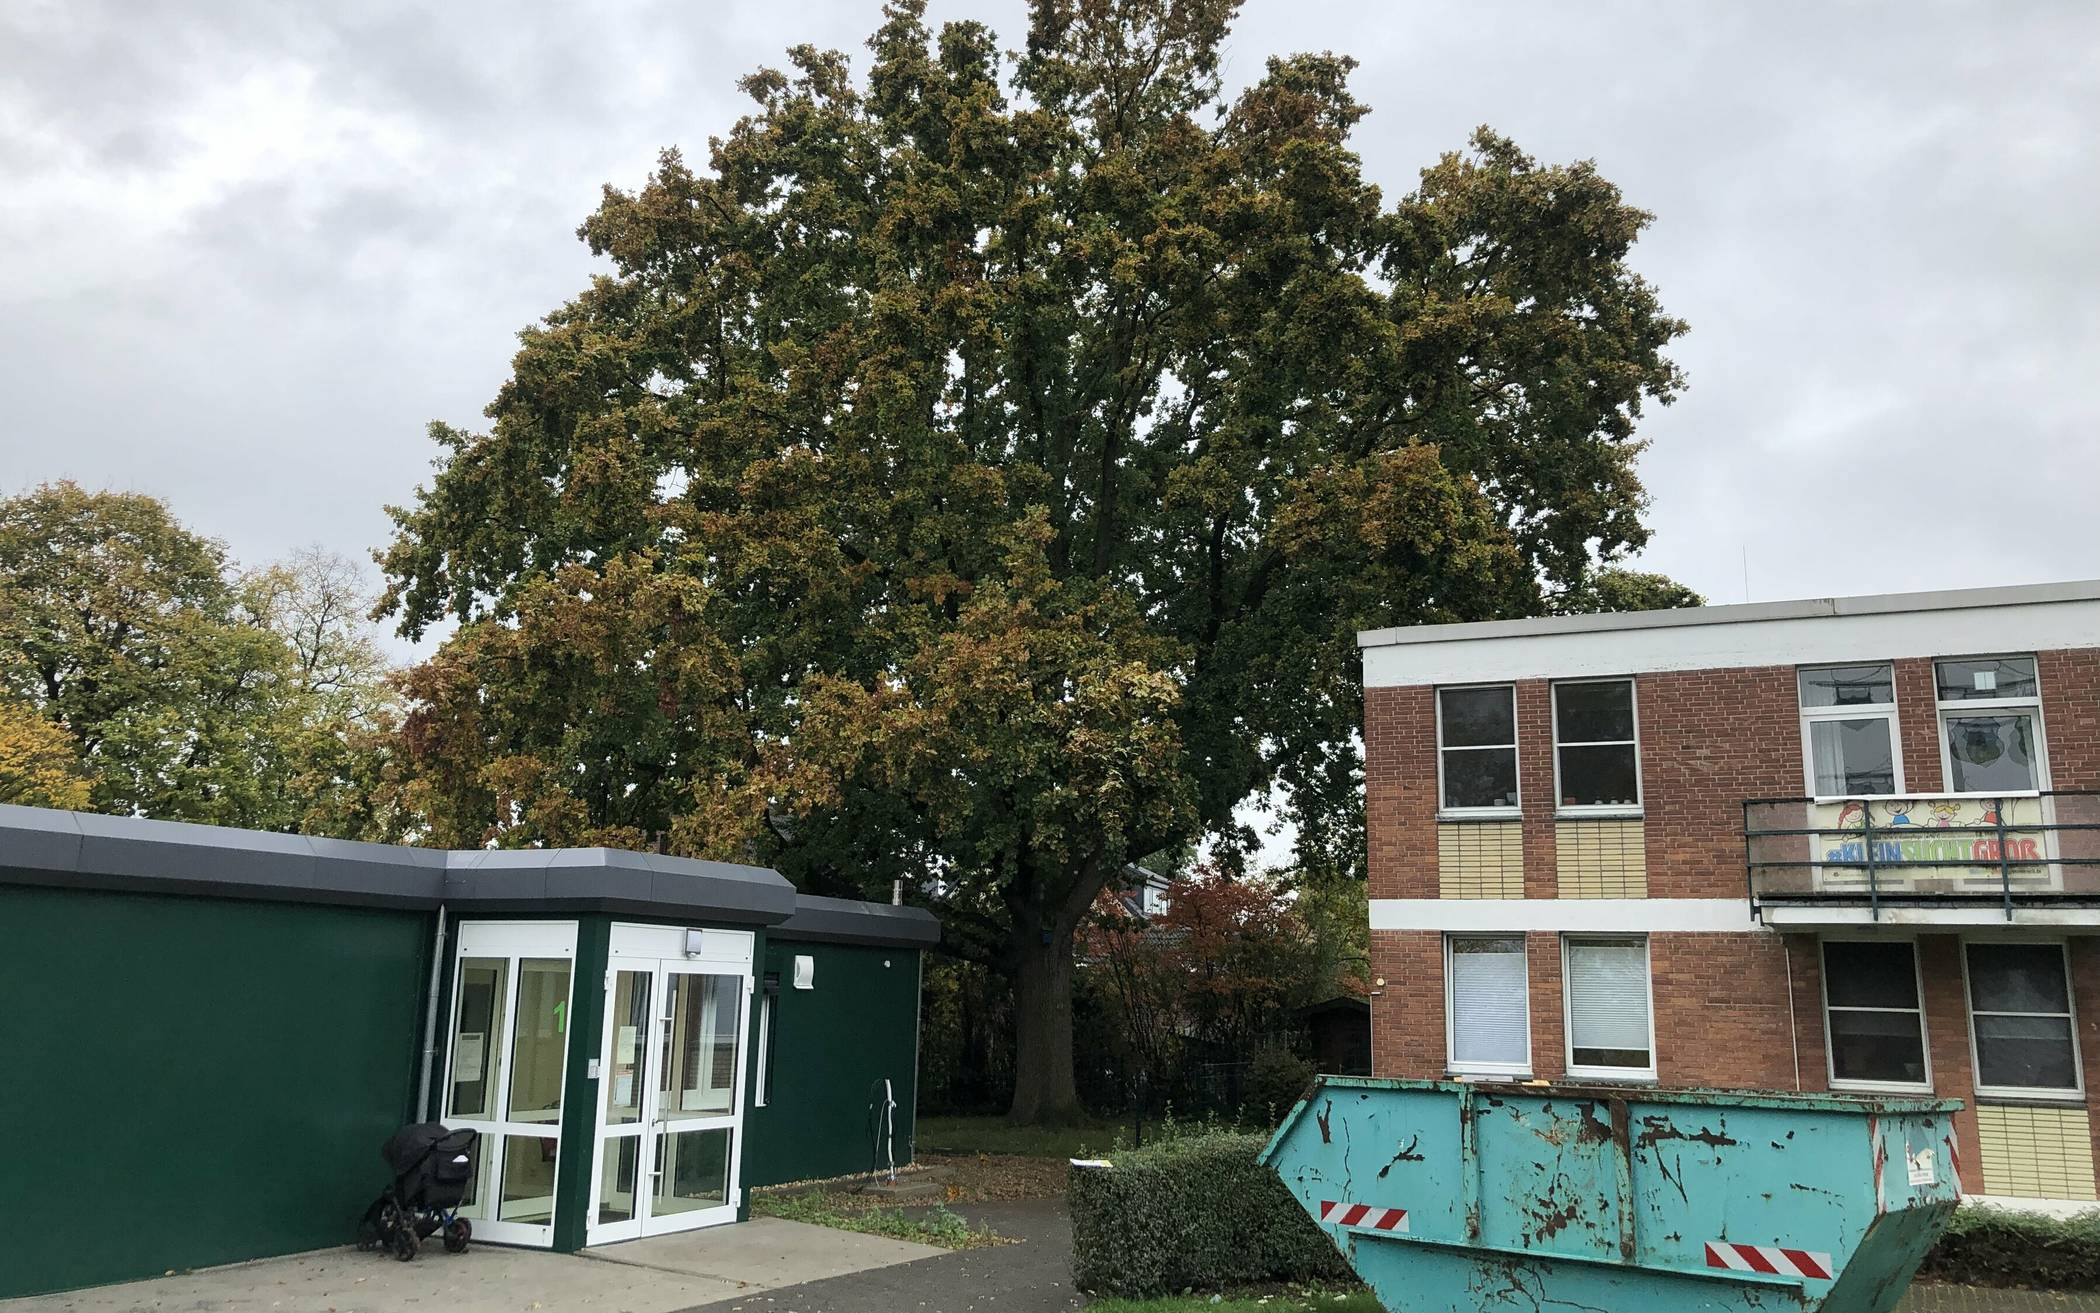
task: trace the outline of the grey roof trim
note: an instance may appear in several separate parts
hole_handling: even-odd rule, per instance
[[[450,904],[528,908],[534,912],[597,911],[763,925],[782,923],[797,912],[797,896],[787,879],[766,868],[600,848],[536,850],[441,850],[335,840],[222,827],[0,805],[0,883],[421,909]]]
[[[796,901],[795,914],[769,930],[769,937],[775,939],[916,948],[932,947],[940,941],[941,929],[938,919],[926,909],[802,895]]]
[[[2100,579],[2027,585],[1754,603],[1649,611],[1538,617],[1513,620],[1410,626],[1361,631],[1357,636],[1359,648],[1481,639],[1518,638],[1543,635],[1651,629],[1910,612],[1923,612],[2100,600]]]

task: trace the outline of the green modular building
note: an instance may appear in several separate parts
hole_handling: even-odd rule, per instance
[[[938,922],[924,910],[801,896],[773,870],[603,849],[446,852],[0,805],[0,1127],[0,1215],[8,1219],[0,1298],[344,1244],[388,1174],[378,1147],[402,1123],[429,1119],[480,1131],[480,1156],[464,1213],[480,1241],[568,1250],[742,1219],[751,1187],[859,1172],[912,1157],[921,953],[939,940]]]

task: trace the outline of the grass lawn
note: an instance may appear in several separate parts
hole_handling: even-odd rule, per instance
[[[1070,1127],[1017,1127],[996,1116],[979,1117],[921,1117],[916,1124],[916,1145],[921,1152],[942,1154],[971,1153],[1063,1158],[1088,1157],[1112,1148],[1119,1129],[1127,1133],[1127,1126],[1121,1122],[1093,1121]]]
[[[811,1193],[781,1194],[754,1192],[751,1211],[756,1214],[954,1249],[968,1249],[1003,1243],[1003,1238],[985,1228],[973,1229],[966,1220],[942,1205],[913,1216],[896,1209],[868,1205],[861,1197],[848,1193]]]
[[[1228,1297],[1215,1304],[1208,1296],[1177,1296],[1148,1300],[1111,1300],[1087,1304],[1087,1313],[1383,1313],[1382,1306],[1366,1290],[1347,1293],[1320,1293],[1304,1292],[1245,1298]]]

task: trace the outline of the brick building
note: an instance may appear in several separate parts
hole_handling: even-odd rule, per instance
[[[1374,1071],[1383,1076],[1646,1081],[1665,1085],[1935,1093],[1969,1102],[1958,1121],[1961,1176],[1968,1192],[2058,1209],[2095,1198],[2093,1097],[2100,1089],[2100,582],[1392,629],[1363,634]]]

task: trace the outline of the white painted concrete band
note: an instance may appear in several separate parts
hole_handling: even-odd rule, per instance
[[[1366,687],[1488,683],[1537,678],[1563,679],[1656,672],[1888,660],[1901,657],[1945,657],[2100,646],[2100,599],[2074,599],[2018,604],[1674,624],[1666,627],[1576,630],[1438,639],[1435,625],[1407,632],[1410,640],[1366,647],[1363,654]]]
[[[1752,918],[1747,899],[1371,899],[1368,919],[1372,930],[1427,930],[1445,932],[1517,933],[1526,931],[1593,933],[1736,933],[1764,931]]]
[[[2009,920],[2001,905],[1980,897],[1972,905],[1960,907],[1883,906],[1877,915],[1867,906],[1766,905],[1762,919],[1775,929],[1803,929],[1865,927],[1920,927],[2004,929],[2008,927],[2100,927],[2100,908],[2016,905]]]

